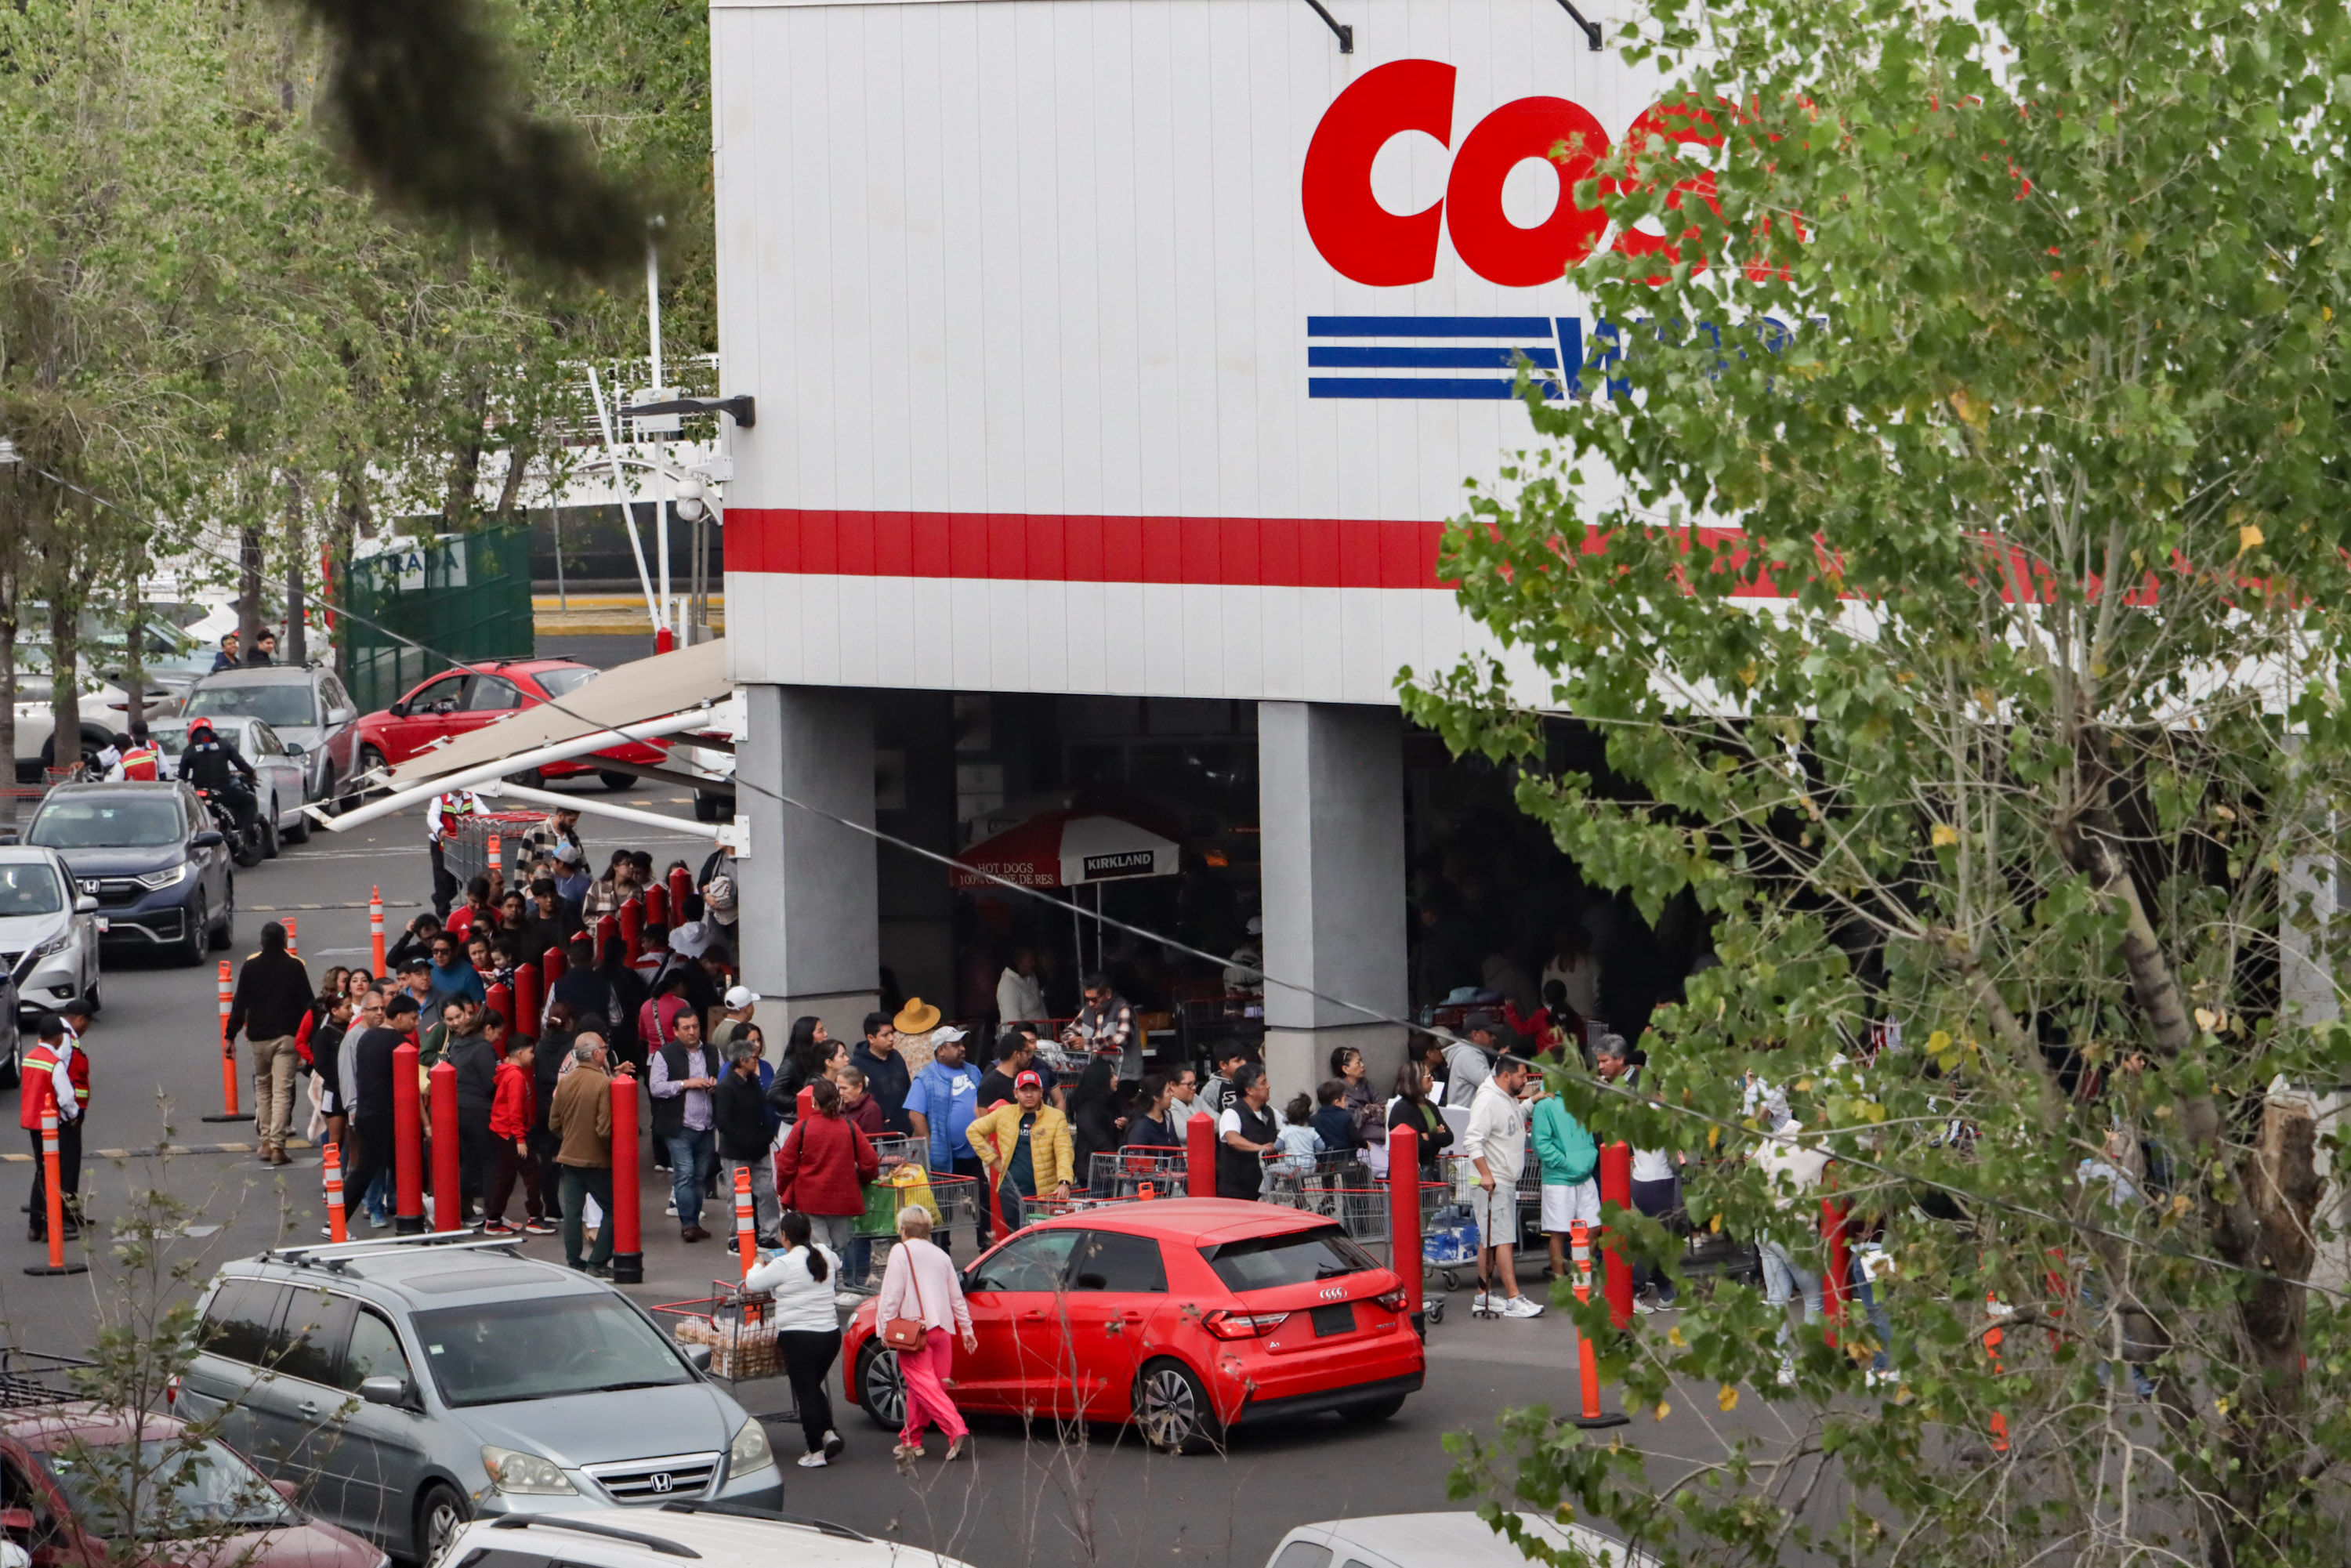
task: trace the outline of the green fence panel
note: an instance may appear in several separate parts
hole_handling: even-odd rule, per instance
[[[528,526],[519,524],[448,536],[407,549],[354,559],[345,600],[354,612],[343,625],[347,684],[363,713],[382,708],[423,679],[455,662],[531,656],[535,639],[529,570]]]

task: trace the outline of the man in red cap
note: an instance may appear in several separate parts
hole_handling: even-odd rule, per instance
[[[1074,1178],[1073,1143],[1068,1120],[1059,1109],[1045,1103],[1044,1081],[1036,1071],[1023,1069],[1014,1080],[1014,1101],[998,1106],[974,1120],[968,1131],[970,1144],[986,1167],[1008,1231],[1023,1224],[1022,1200],[1049,1193],[1056,1198],[1068,1197]]]

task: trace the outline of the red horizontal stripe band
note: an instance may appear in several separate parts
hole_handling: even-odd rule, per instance
[[[1436,571],[1443,523],[1335,519],[989,514],[733,507],[726,512],[726,566],[729,570],[789,574],[1014,580],[1334,588],[1447,589]]]

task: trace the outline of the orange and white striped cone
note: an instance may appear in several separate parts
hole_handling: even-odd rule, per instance
[[[1622,1413],[1606,1413],[1602,1410],[1594,1346],[1578,1323],[1578,1336],[1582,1414],[1570,1417],[1572,1424],[1583,1428],[1602,1428],[1629,1424],[1629,1416]],[[1587,1224],[1580,1219],[1573,1223],[1571,1235],[1573,1261],[1575,1272],[1574,1294],[1579,1304],[1588,1303],[1593,1281],[1591,1240]]]
[[[504,883],[504,870],[501,836],[493,832],[488,836],[486,855],[487,873],[491,881],[493,898],[502,893]]]
[[[238,1071],[234,1047],[228,1027],[233,1006],[234,987],[229,961],[222,959],[218,966],[217,988],[218,1017],[217,1040],[221,1051],[224,1110],[218,1114],[204,1114],[201,1119],[207,1123],[231,1123],[246,1120],[239,1110]]]
[[[53,1081],[43,1075],[41,1127],[47,1254],[47,1265],[26,1265],[25,1273],[39,1276],[63,1275],[87,1272],[86,1263],[67,1263],[64,1255],[64,1213],[58,1129],[59,1120]]]
[[[747,1280],[758,1262],[755,1200],[753,1197],[750,1167],[747,1165],[738,1165],[735,1172],[734,1190],[736,1238],[739,1257],[741,1276]],[[758,1309],[747,1303],[744,1310],[746,1322],[758,1322]]]
[[[371,941],[372,973],[380,978],[383,976],[387,967],[387,956],[383,906],[379,885],[371,887]]]
[[[2010,1444],[2008,1427],[2003,1413],[1996,1409],[1991,1413],[1989,1425],[1992,1449],[2003,1454],[2009,1451]],[[2004,1340],[2004,1330],[1996,1324],[1984,1333],[1983,1340],[1995,1378],[2001,1376],[2003,1371],[1999,1350]],[[1987,1291],[1987,1308],[1996,1316],[2007,1315],[2000,1307],[1995,1292]]]
[[[282,922],[287,936],[287,952],[290,956],[298,957],[298,931],[297,918],[288,915]]]
[[[348,1240],[343,1190],[343,1182],[339,1145],[330,1140],[323,1144],[323,1180],[330,1241],[340,1244]]]

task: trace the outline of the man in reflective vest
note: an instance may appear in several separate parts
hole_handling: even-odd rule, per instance
[[[159,748],[150,740],[147,727],[143,722],[133,722],[128,737],[118,737],[115,746],[117,756],[107,774],[109,781],[159,781],[162,776]]]
[[[29,1134],[34,1164],[28,1239],[47,1240],[47,1191],[42,1144],[42,1115],[53,1094],[57,1106],[61,1207],[68,1238],[78,1235],[81,1224],[78,1196],[82,1124],[89,1095],[89,1060],[57,1014],[47,1013],[38,1026],[38,1041],[23,1058],[20,1081],[20,1124]]]
[[[427,807],[426,822],[434,884],[434,914],[445,923],[460,889],[456,879],[444,866],[444,838],[482,810],[479,799],[470,789],[445,792],[434,798]]]

